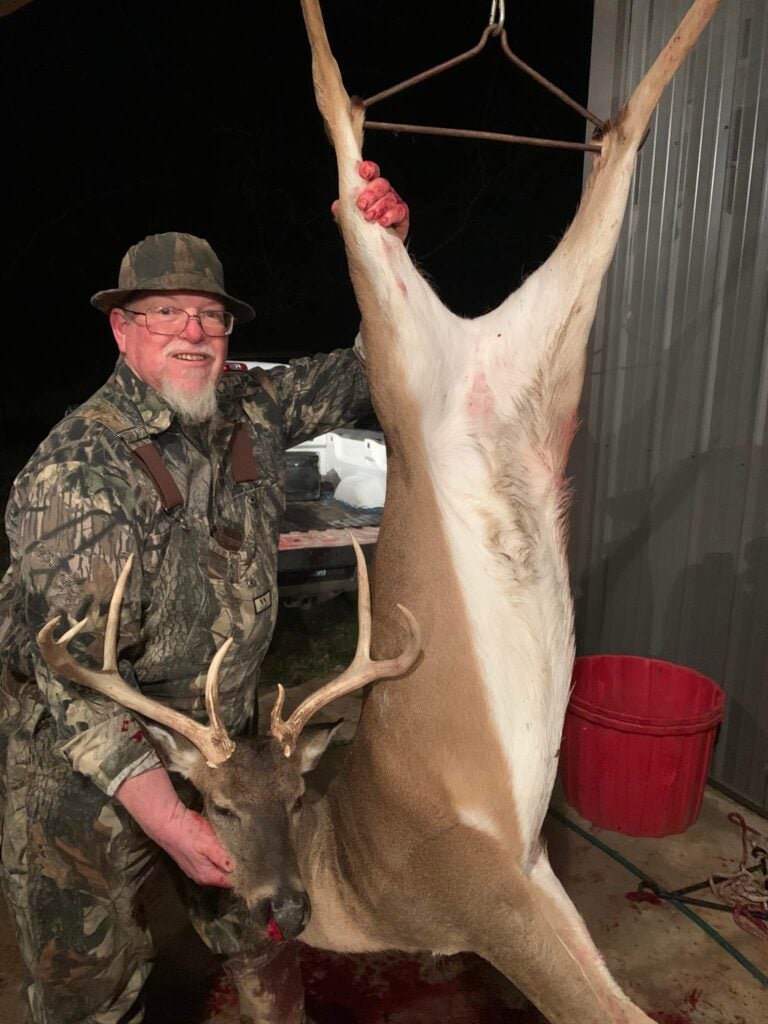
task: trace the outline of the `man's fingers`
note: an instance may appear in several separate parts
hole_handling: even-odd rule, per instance
[[[359,166],[358,171],[362,178],[367,181],[372,181],[380,176],[380,170],[379,165],[372,161],[362,161]]]
[[[198,856],[206,861],[220,872],[230,872],[234,870],[235,864],[233,859],[221,843],[215,831],[206,819],[199,817],[198,823],[199,831],[196,845]]]
[[[382,227],[389,227],[393,225],[402,223],[406,218],[408,214],[408,210],[405,204],[401,201],[397,201],[394,207],[393,207],[380,218],[379,222]]]
[[[207,858],[206,873],[213,880],[207,883],[218,887],[229,888],[232,884],[229,875],[234,869],[235,865],[233,860],[217,840],[213,839],[204,852]]]
[[[386,178],[381,178],[379,166],[372,161],[362,161],[358,166],[358,171],[362,179],[368,182],[367,186],[362,190],[356,201],[357,206],[368,222],[375,222],[384,228],[392,228],[399,239],[404,241],[409,229],[409,212],[408,208]],[[339,201],[337,198],[331,207],[332,214],[338,221]]]
[[[199,884],[208,885],[224,888],[230,888],[232,884],[230,873],[234,868],[234,861],[218,846],[208,847],[199,849],[194,866],[193,877]]]
[[[359,209],[365,211],[374,203],[379,200],[388,193],[394,194],[390,184],[388,180],[384,178],[375,178],[362,192],[357,200],[357,205]]]
[[[228,853],[221,845],[213,835],[207,838],[200,848],[200,854],[204,857],[218,870],[224,872],[230,872],[234,870],[235,864],[233,860]]]
[[[200,871],[196,880],[200,885],[214,886],[220,888],[231,888],[232,884],[231,880],[229,876],[211,868],[207,868]]]
[[[380,220],[386,214],[391,212],[397,206],[399,201],[397,196],[391,192],[389,193],[368,207],[363,213],[367,221]]]

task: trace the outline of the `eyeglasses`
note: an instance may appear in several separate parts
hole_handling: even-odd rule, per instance
[[[144,312],[118,306],[125,313],[145,317],[146,327],[150,333],[172,336],[182,333],[186,328],[190,318],[197,319],[204,334],[210,337],[223,337],[230,334],[234,326],[234,315],[228,311],[214,310],[205,310],[198,314],[188,314],[185,310],[166,306],[148,308]]]

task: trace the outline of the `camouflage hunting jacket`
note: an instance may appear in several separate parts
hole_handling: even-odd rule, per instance
[[[33,729],[44,715],[54,718],[61,755],[110,796],[122,782],[160,763],[139,722],[107,698],[57,677],[41,659],[36,642],[37,630],[52,617],[88,621],[69,646],[76,659],[100,667],[106,614],[117,576],[131,552],[136,554],[121,611],[118,650],[120,675],[147,695],[205,721],[204,680],[212,655],[229,635],[235,639],[220,672],[221,713],[232,736],[246,728],[254,709],[259,668],[273,631],[277,608],[276,569],[279,528],[284,506],[284,449],[357,418],[371,409],[365,371],[352,349],[297,360],[269,372],[225,373],[218,385],[219,407],[216,417],[205,425],[184,426],[159,394],[139,380],[121,360],[105,386],[52,430],[15,481],[5,517],[12,563],[0,586],[0,667],[4,668],[0,708],[0,734]],[[131,448],[154,442],[184,502],[169,512]],[[230,462],[230,443],[236,423],[244,423],[250,439],[252,479],[236,483]]]

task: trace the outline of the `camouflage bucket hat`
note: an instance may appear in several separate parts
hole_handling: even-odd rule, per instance
[[[219,296],[227,309],[241,322],[252,320],[256,314],[251,306],[227,294],[224,287],[223,269],[220,261],[207,241],[192,235],[176,232],[169,232],[150,236],[129,248],[122,260],[119,273],[118,288],[99,291],[90,298],[91,304],[105,313],[122,304],[128,296],[139,291],[201,291]]]

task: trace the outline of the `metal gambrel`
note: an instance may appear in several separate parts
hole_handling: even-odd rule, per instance
[[[591,142],[585,143],[546,139],[469,129],[384,122],[366,120],[365,125],[367,129],[518,143],[540,147],[578,150],[598,153],[602,150],[598,139],[605,127],[605,122],[592,113],[530,66],[511,50],[504,25],[505,17],[505,0],[492,0],[490,19],[478,43],[470,49],[433,67],[427,69],[362,101],[365,110],[386,99],[469,61],[482,52],[491,38],[498,38],[503,53],[515,66],[595,126],[597,130]]]

